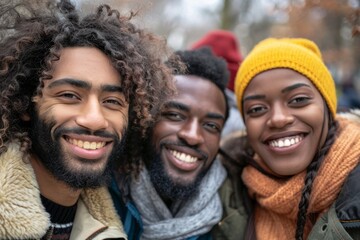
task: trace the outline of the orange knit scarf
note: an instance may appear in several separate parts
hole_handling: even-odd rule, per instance
[[[298,207],[304,182],[306,171],[285,180],[273,179],[263,174],[251,166],[247,166],[243,172],[242,178],[249,190],[250,195],[256,199],[257,203],[255,210],[255,227],[257,239],[275,240],[288,239],[294,239],[295,235]],[[317,174],[313,183],[312,191],[309,202],[308,213],[313,213],[317,218],[322,213],[329,209],[332,204],[336,199],[347,176],[358,164],[360,155],[360,128],[353,123],[343,119],[338,119],[339,123],[339,135],[327,155]],[[313,225],[308,217],[304,232],[304,238],[306,239]]]

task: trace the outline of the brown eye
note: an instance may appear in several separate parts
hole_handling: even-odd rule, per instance
[[[165,113],[160,114],[164,117],[170,120],[175,121],[179,121],[184,119],[184,117],[180,114],[176,112],[163,112]]]
[[[297,106],[303,106],[308,104],[311,99],[311,98],[303,96],[299,96],[301,97],[296,97],[291,100],[290,100],[289,104],[291,104]]]
[[[204,124],[204,127],[210,131],[211,132],[219,132],[221,131],[221,127],[217,124],[213,122],[208,122]]]
[[[58,94],[59,97],[67,100],[78,100],[81,98],[79,97],[75,94],[70,92],[65,92],[63,93]]]
[[[260,115],[266,111],[266,108],[264,106],[256,105],[257,106],[250,107],[246,112],[246,114],[252,116],[256,116]]]

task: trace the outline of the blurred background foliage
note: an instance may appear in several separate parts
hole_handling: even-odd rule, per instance
[[[231,31],[237,36],[242,55],[245,57],[255,44],[266,37],[305,37],[317,42],[322,52],[323,58],[330,70],[337,84],[340,110],[352,107],[360,107],[360,0],[148,0],[102,0],[102,2],[117,6],[124,11],[132,10],[138,13],[136,23],[166,38],[170,47],[175,50],[189,48],[191,44],[197,40],[210,30],[217,29],[225,29]],[[100,1],[77,0],[83,9],[97,5]]]
[[[237,37],[241,52],[244,58],[257,42],[268,37],[305,37],[317,42],[322,52],[324,60],[331,72],[337,85],[340,110],[350,107],[360,107],[360,0],[72,0],[85,12],[92,10],[101,3],[106,3],[119,9],[122,13],[127,14],[129,10],[138,13],[134,20],[136,25],[149,30],[167,39],[168,45],[175,50],[188,48],[210,30],[221,29],[232,31]],[[22,0],[0,0],[14,2]],[[43,0],[32,0],[35,4]],[[2,15],[0,8],[0,21]]]

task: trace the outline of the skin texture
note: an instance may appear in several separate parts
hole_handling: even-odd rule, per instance
[[[44,81],[44,87],[41,93],[34,98],[39,120],[50,126],[48,134],[50,139],[49,146],[57,143],[60,149],[52,161],[59,161],[58,164],[64,166],[65,171],[74,176],[97,176],[101,177],[109,162],[109,156],[114,152],[114,148],[119,148],[128,123],[128,113],[129,107],[121,90],[121,78],[106,55],[96,48],[84,47],[64,48],[60,53],[60,60],[53,65],[52,79]],[[60,202],[64,205],[70,205],[75,203],[80,192],[80,187],[69,192],[69,184],[55,172],[42,164],[50,159],[41,159],[41,156],[53,157],[52,154],[40,154],[35,150],[31,160],[40,186],[41,193],[46,197],[56,202]],[[41,145],[42,150],[47,148]]]
[[[299,73],[290,69],[273,69],[261,73],[254,77],[246,89],[243,96],[244,119],[250,144],[259,157],[255,159],[264,169],[272,174],[280,176],[290,176],[298,173],[304,171],[311,162],[316,152],[324,143],[327,132],[327,127],[328,118],[324,111],[326,111],[324,102],[320,94],[312,83],[306,77]],[[293,143],[286,147],[281,147],[278,145],[287,145],[289,142],[294,141],[298,143]]]
[[[208,80],[196,76],[188,75],[176,75],[175,80],[177,94],[165,102],[164,106],[161,111],[160,116],[154,127],[152,141],[160,160],[161,168],[155,171],[165,173],[167,178],[175,185],[171,191],[176,191],[176,186],[188,186],[200,181],[214,160],[219,147],[220,136],[225,120],[226,105],[224,96],[218,87]],[[186,158],[191,159],[191,162],[186,162],[178,158]],[[153,182],[155,187],[163,182]],[[150,171],[150,175],[155,173]],[[170,196],[162,196],[166,198]]]

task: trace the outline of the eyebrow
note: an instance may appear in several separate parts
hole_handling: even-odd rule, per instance
[[[306,87],[311,88],[308,84],[302,83],[299,83],[292,85],[285,88],[281,90],[281,93],[285,93],[298,88],[302,87]],[[243,102],[247,101],[248,100],[254,100],[261,99],[265,99],[266,95],[252,95],[244,97]]]
[[[190,108],[186,105],[179,102],[173,101],[169,101],[165,103],[164,102],[164,107],[167,108],[174,108],[182,111],[189,112],[190,112]]]
[[[292,85],[285,88],[281,91],[281,93],[285,93],[295,89],[298,88],[302,87],[306,87],[311,88],[308,84],[302,83],[298,83],[293,85]]]
[[[244,102],[248,100],[254,100],[261,99],[265,99],[265,95],[252,95],[244,97],[243,102]]]
[[[118,92],[122,93],[123,92],[123,88],[121,86],[113,85],[102,85],[101,88],[102,91],[107,92]]]
[[[188,112],[186,113],[190,112],[190,108],[186,105],[182,103],[174,101],[169,101],[165,103],[164,102],[164,106],[167,110],[169,108],[173,108],[177,109],[181,111]],[[216,119],[220,119],[225,120],[225,116],[222,114],[210,112],[211,113],[207,113],[206,116],[208,118]]]
[[[59,86],[64,85],[71,85],[75,87],[86,89],[88,89],[87,90],[91,88],[91,86],[88,82],[74,79],[68,78],[62,78],[64,79],[55,80],[57,81],[52,81],[48,86],[49,89]]]
[[[56,81],[53,81],[48,85],[49,89],[59,86],[64,85],[70,85],[78,88],[82,88],[86,90],[87,90],[91,89],[92,85],[86,81],[68,78],[64,78]],[[122,87],[120,86],[114,85],[110,85],[106,84],[101,86],[101,90],[105,92],[118,92],[122,93],[123,91]]]

